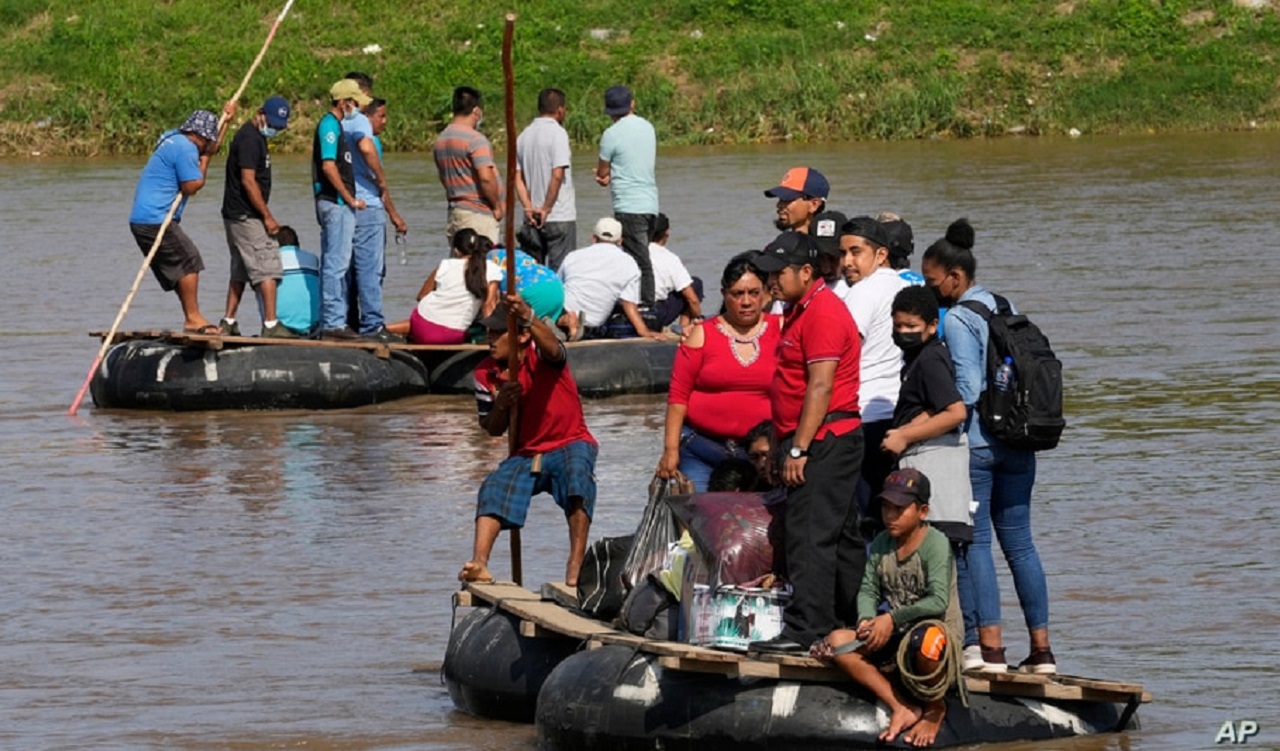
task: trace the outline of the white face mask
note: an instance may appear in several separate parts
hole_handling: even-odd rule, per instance
[[[481,126],[484,121],[483,111],[481,108],[477,117],[476,126],[477,128]]]
[[[263,125],[260,129],[260,131],[264,137],[269,139],[274,137],[280,133],[279,130],[268,125]]]
[[[344,120],[349,121],[354,120],[359,112],[357,107],[352,103],[352,109],[344,111]]]

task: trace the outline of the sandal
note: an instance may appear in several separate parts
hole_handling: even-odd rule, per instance
[[[183,328],[183,334],[191,334],[217,336],[222,334],[222,330],[217,324],[207,324],[194,329],[190,328]]]

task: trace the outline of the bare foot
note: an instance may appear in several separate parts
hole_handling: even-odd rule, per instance
[[[582,557],[575,559],[570,559],[566,564],[564,583],[569,587],[576,588],[578,584],[578,577],[582,563]]]
[[[458,579],[463,582],[484,583],[490,583],[494,581],[494,578],[485,565],[474,561],[468,561],[462,568],[458,575]]]
[[[937,700],[926,705],[921,718],[907,733],[904,737],[905,742],[916,747],[930,746],[935,740],[940,729],[941,724],[946,714],[946,705],[944,700]]]
[[[892,712],[889,727],[879,735],[880,741],[891,742],[902,732],[912,727],[922,719],[922,710],[914,705],[904,703]]]

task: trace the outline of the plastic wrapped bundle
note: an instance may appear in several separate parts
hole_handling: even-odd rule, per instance
[[[662,570],[668,562],[672,546],[679,541],[681,534],[676,517],[667,502],[668,494],[688,492],[692,486],[684,475],[677,472],[676,479],[666,480],[655,476],[649,485],[649,500],[634,537],[634,543],[624,564],[622,578],[628,589],[633,588],[650,574]]]
[[[785,492],[764,493],[720,492],[668,497],[667,503],[690,532],[698,550],[702,552],[711,568],[713,588],[727,584],[750,585],[757,583],[770,574],[783,574]]]

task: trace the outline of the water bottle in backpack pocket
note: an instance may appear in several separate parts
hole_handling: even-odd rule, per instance
[[[991,375],[991,385],[988,393],[984,395],[988,402],[987,409],[993,432],[1001,432],[994,426],[1001,426],[1009,422],[1017,407],[1017,379],[1013,358],[1006,356],[1000,364]]]

